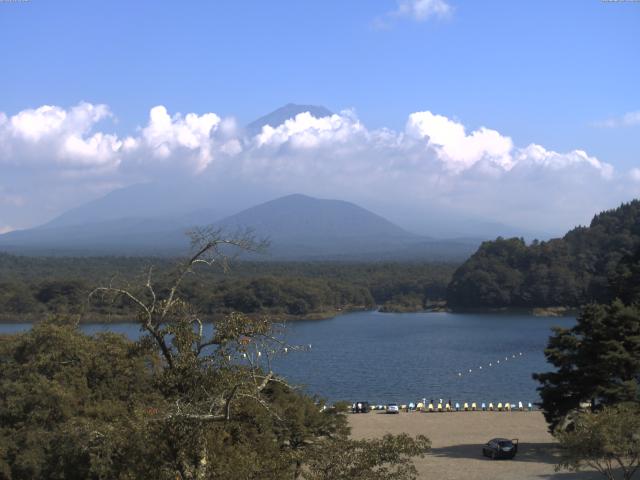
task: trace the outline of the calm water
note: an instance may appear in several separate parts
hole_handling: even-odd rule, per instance
[[[450,399],[454,402],[538,401],[535,383],[530,374],[550,369],[543,354],[552,326],[572,326],[576,321],[571,318],[551,318],[514,314],[470,314],[424,313],[396,314],[373,312],[359,312],[339,316],[328,320],[292,322],[285,327],[286,340],[292,344],[312,344],[311,351],[292,353],[276,362],[274,369],[294,383],[304,386],[308,392],[317,394],[332,401],[344,399],[349,401],[366,400],[377,403],[397,402],[404,403],[425,397]],[[88,334],[110,329],[136,339],[140,329],[134,324],[120,324],[110,325],[90,324],[82,327]],[[30,325],[0,324],[0,334],[28,329]]]

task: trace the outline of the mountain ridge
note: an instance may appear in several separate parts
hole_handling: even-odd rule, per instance
[[[443,242],[406,231],[383,217],[353,203],[341,200],[320,199],[301,194],[291,194],[253,206],[217,221],[202,221],[196,212],[169,220],[165,218],[128,217],[75,224],[59,223],[27,230],[11,232],[0,236],[0,249],[12,253],[83,255],[105,254],[130,255],[178,255],[187,253],[189,242],[184,232],[195,226],[209,224],[227,231],[251,228],[258,237],[265,237],[272,240],[268,258],[276,260],[322,260],[333,259],[352,260],[356,259],[365,260],[402,258],[465,258],[478,243],[461,241]]]

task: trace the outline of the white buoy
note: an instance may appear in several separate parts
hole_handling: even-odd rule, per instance
[[[459,371],[458,376],[462,376],[462,373],[460,372]]]
[[[489,363],[489,367],[492,367],[492,363]]]
[[[469,373],[473,372],[472,371],[472,369],[469,369]]]
[[[482,369],[484,367],[480,366],[479,369]]]
[[[261,352],[259,352],[257,353],[258,357],[261,357],[262,353],[261,355]]]
[[[288,352],[288,348],[286,346],[284,349],[284,353],[287,353]]]

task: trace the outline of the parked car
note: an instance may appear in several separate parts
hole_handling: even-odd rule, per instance
[[[353,406],[353,413],[368,413],[370,410],[370,406],[368,402],[356,402]]]
[[[485,444],[482,449],[483,455],[492,459],[498,459],[502,458],[509,459],[513,459],[517,453],[518,447],[518,439],[513,439],[511,440],[503,438],[494,438]]]
[[[386,413],[391,414],[399,414],[400,409],[399,408],[398,404],[394,403],[390,403],[387,405],[386,412]]]

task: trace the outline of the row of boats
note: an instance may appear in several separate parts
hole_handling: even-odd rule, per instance
[[[360,402],[352,404],[352,409],[354,413],[365,413],[370,410],[381,410],[395,412],[402,410],[408,412],[437,412],[472,411],[531,411],[535,408],[530,401],[526,405],[520,401],[516,403],[507,402],[487,403],[483,402],[479,404],[475,402],[465,402],[461,404],[457,402],[454,405],[451,401],[445,402],[440,402],[422,402],[399,405],[394,403],[386,405],[369,405],[368,402]]]

